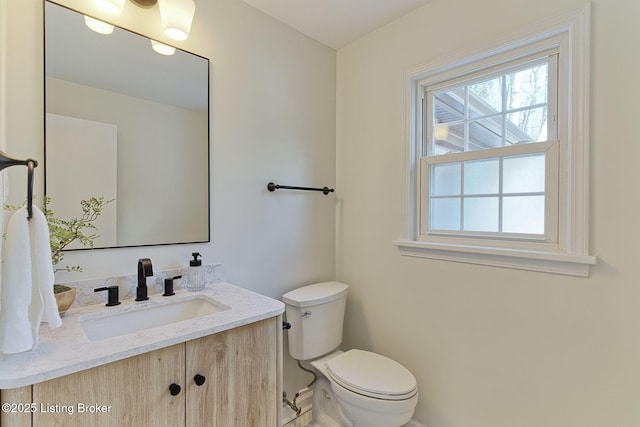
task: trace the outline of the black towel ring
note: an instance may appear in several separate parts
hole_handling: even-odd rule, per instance
[[[27,179],[27,210],[28,214],[27,218],[31,220],[33,213],[33,197],[34,175],[34,170],[37,165],[37,161],[31,159],[27,159],[28,174]]]
[[[8,167],[19,165],[25,165],[28,167],[27,184],[27,203],[28,219],[32,219],[33,203],[34,168],[38,166],[38,161],[32,159],[20,160],[13,158],[0,150],[0,171],[1,171]]]

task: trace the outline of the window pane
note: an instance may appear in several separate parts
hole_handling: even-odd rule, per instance
[[[458,121],[464,119],[464,102],[465,98],[464,91],[464,87],[460,87],[444,92],[438,93],[434,93],[434,118],[436,118],[438,123],[447,123],[453,121]]]
[[[512,233],[544,234],[544,196],[515,196],[513,197],[505,197],[503,200],[503,232]]]
[[[443,198],[439,199],[430,199],[430,229],[435,230],[460,230],[460,198]]]
[[[498,197],[473,197],[464,199],[464,230],[469,231],[495,232],[499,231],[498,225],[499,209]]]
[[[483,119],[469,122],[469,144],[468,151],[491,148],[502,147],[502,117],[493,117],[495,118]]]
[[[505,83],[506,87],[506,98],[507,110],[516,109],[541,104],[547,104],[548,84],[548,64],[546,63],[531,68],[506,75]]]
[[[541,142],[547,140],[547,107],[536,108],[523,110],[508,114],[506,123],[507,127],[507,140],[509,144],[532,142]]]
[[[434,142],[432,155],[437,155],[455,152],[460,152],[464,151],[464,125],[465,93],[465,87],[463,86],[447,91],[433,94],[433,120],[432,139]]]
[[[505,194],[512,193],[521,193],[544,192],[545,188],[545,158],[544,154],[535,154],[531,155],[505,157],[503,160],[503,191]]]
[[[434,151],[431,155],[438,155],[456,152],[464,152],[464,123],[454,125],[442,124],[435,125],[433,131]]]
[[[440,92],[433,92],[432,121],[431,136],[433,143],[430,155],[439,155],[451,153],[487,149],[520,143],[540,142],[548,140],[548,62],[514,72],[510,72],[484,81],[468,84],[461,82],[459,87]]]
[[[464,162],[464,195],[477,194],[497,194],[499,191],[499,159],[488,159],[484,160],[468,161]]]
[[[502,79],[499,77],[493,79],[478,83],[473,84],[469,86],[469,117],[478,117],[496,114],[502,111]]]
[[[432,165],[430,168],[431,177],[430,175],[430,194],[433,196],[440,196],[459,195],[461,191],[461,165],[460,161],[455,163],[451,163]]]

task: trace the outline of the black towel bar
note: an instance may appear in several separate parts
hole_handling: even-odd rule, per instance
[[[294,190],[317,191],[321,191],[325,195],[335,191],[333,188],[324,187],[322,188],[303,187],[295,186],[291,186],[279,185],[272,182],[269,182],[267,186],[268,191],[273,192],[277,189],[290,189]]]

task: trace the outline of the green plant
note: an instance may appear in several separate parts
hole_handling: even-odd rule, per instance
[[[71,244],[76,241],[85,247],[94,248],[94,240],[100,236],[94,223],[101,214],[105,206],[113,201],[114,199],[104,201],[104,197],[92,197],[88,199],[81,200],[80,204],[82,211],[82,216],[65,220],[56,217],[54,213],[50,207],[51,203],[51,196],[45,196],[43,200],[42,211],[47,221],[50,235],[50,242],[52,261],[54,268],[54,272],[61,271],[74,271],[81,272],[83,267],[77,266],[67,266],[60,268],[55,267],[62,262],[64,255],[63,250]],[[17,210],[18,207],[10,205],[5,205],[5,210]]]

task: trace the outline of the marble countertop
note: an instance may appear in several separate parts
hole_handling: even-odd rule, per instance
[[[284,312],[284,303],[228,283],[217,283],[208,286],[201,292],[176,291],[176,296],[166,297],[159,295],[150,296],[150,301],[136,302],[131,299],[122,301],[121,305],[110,307],[100,304],[71,309],[64,315],[62,327],[52,330],[45,324],[40,326],[39,344],[35,350],[16,354],[0,355],[0,389],[11,389],[41,382],[151,351],[280,315]],[[109,312],[134,310],[144,305],[150,306],[188,298],[197,295],[209,297],[231,309],[212,314],[115,337],[94,341],[88,339],[80,322],[81,318]]]

